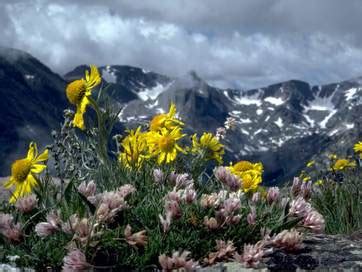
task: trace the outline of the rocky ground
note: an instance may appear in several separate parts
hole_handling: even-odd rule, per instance
[[[298,252],[292,254],[288,254],[280,250],[276,250],[264,259],[264,263],[260,265],[260,269],[257,270],[244,268],[241,264],[235,262],[218,264],[212,267],[199,269],[200,272],[213,271],[229,271],[227,272],[236,271],[306,271],[310,270],[321,271],[362,271],[362,231],[349,236],[337,235],[311,235],[307,236],[304,242],[304,248]]]

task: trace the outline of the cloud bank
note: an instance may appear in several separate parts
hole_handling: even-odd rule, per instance
[[[299,79],[308,81],[314,84],[328,83],[362,75],[362,2],[358,0],[341,1],[337,0],[302,1],[292,0],[266,1],[262,0],[190,1],[177,0],[169,1],[148,0],[142,1],[127,0],[121,1],[108,1],[90,0],[70,1],[62,0],[56,1],[42,0],[30,1],[20,0],[6,1],[0,2],[0,45],[25,50],[33,55],[60,74],[64,73],[83,63],[93,63],[98,65],[115,64],[124,64],[136,66],[172,76],[180,76],[193,69],[210,83],[221,87],[242,88],[259,87],[288,79]]]

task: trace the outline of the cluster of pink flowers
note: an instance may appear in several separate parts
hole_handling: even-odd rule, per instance
[[[292,195],[295,197],[301,196],[302,197],[306,200],[310,199],[312,192],[312,181],[309,181],[305,182],[301,181],[299,177],[295,177],[291,188]]]
[[[184,251],[180,253],[181,252],[177,251],[173,253],[171,257],[167,256],[164,254],[160,255],[158,259],[163,271],[183,270],[188,271],[195,271],[199,266],[198,262],[195,261],[191,259],[189,259],[189,255],[192,254],[188,251]]]
[[[136,190],[131,184],[127,184],[120,187],[115,191],[105,192],[99,195],[95,195],[97,206],[96,217],[99,222],[112,222],[117,214],[121,211],[127,209],[128,207],[127,201],[124,199],[130,194],[135,192]]]
[[[146,231],[144,230],[134,233],[132,233],[132,229],[130,225],[127,225],[124,231],[124,233],[126,241],[129,245],[136,246],[140,246],[144,247],[147,243],[147,240]]]
[[[259,264],[266,253],[265,246],[266,245],[265,241],[260,241],[253,245],[249,244],[245,244],[244,246],[243,253],[240,255],[237,253],[234,254],[234,259],[239,262],[243,264],[247,267],[249,267],[256,268]]]
[[[256,223],[257,214],[256,216],[256,210],[255,206],[251,206],[250,209],[251,209],[250,213],[248,213],[247,217],[247,221],[249,225],[255,225]]]
[[[192,204],[196,199],[196,192],[194,188],[194,182],[192,178],[187,174],[175,174],[173,171],[168,178],[170,183],[174,186],[172,191],[168,192],[165,198],[165,202],[164,206],[165,214],[164,216],[160,214],[159,216],[162,227],[164,232],[167,232],[169,230],[172,220],[181,218],[182,214],[181,205],[182,203],[187,204]]]
[[[18,199],[16,202],[15,206],[19,212],[20,212],[24,214],[31,212],[38,204],[38,200],[34,194],[29,194],[31,195],[28,195]]]
[[[280,191],[278,187],[270,187],[267,192],[267,194],[266,199],[269,204],[271,204],[278,201],[279,199]]]
[[[63,265],[62,269],[66,272],[83,271],[89,270],[92,266],[87,262],[86,257],[84,253],[78,249],[73,249],[64,257],[63,261]]]
[[[227,167],[221,166],[214,169],[214,174],[217,179],[228,187],[230,190],[235,192],[239,190],[241,186],[242,183],[240,178],[230,172],[230,171]]]
[[[47,221],[38,223],[35,227],[35,231],[39,237],[44,237],[48,236],[56,232],[61,229],[61,223],[62,223],[58,214],[56,211],[53,211],[49,213],[46,218]]]
[[[272,244],[277,247],[281,248],[287,251],[296,251],[302,248],[303,237],[302,234],[294,229],[290,230],[284,230],[275,236],[272,240]]]
[[[22,236],[22,229],[20,223],[15,224],[13,216],[9,214],[1,213],[0,214],[0,233],[10,241],[13,242],[18,242],[21,240]]]
[[[78,192],[85,196],[86,198],[90,198],[94,196],[96,192],[96,185],[94,181],[93,180],[88,183],[87,184],[84,180],[78,187]]]
[[[217,261],[227,261],[232,259],[236,251],[236,248],[231,240],[226,242],[222,240],[216,240],[216,252],[210,252],[207,258],[205,258],[204,262],[208,264],[213,264]]]
[[[324,231],[325,227],[325,221],[322,215],[312,208],[311,204],[305,200],[302,196],[299,196],[291,202],[289,213],[290,215],[302,218],[301,224],[306,228],[310,229],[312,232],[316,233],[320,233]]]
[[[241,203],[239,194],[233,193],[229,193],[226,191],[220,191],[217,195],[216,193],[210,194],[205,194],[201,196],[200,205],[204,208],[215,208],[215,217],[210,217],[205,216],[203,222],[206,227],[210,229],[217,229],[225,225],[230,225],[239,223],[241,219],[241,215],[239,214],[241,207]]]

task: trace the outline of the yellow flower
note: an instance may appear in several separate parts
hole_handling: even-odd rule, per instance
[[[157,160],[158,164],[164,163],[162,162],[169,163],[175,160],[178,152],[185,152],[176,142],[186,135],[181,133],[181,127],[175,127],[174,129],[170,130],[163,128],[159,131],[152,131],[147,133],[147,142],[150,148],[150,154],[153,156],[158,156]]]
[[[90,102],[88,98],[91,94],[91,90],[95,87],[101,83],[101,77],[98,70],[96,66],[92,65],[90,67],[90,72],[87,70],[85,73],[85,77],[74,81],[68,84],[66,88],[66,95],[70,103],[76,106],[76,112],[73,121],[73,125],[83,130],[85,129],[83,115],[85,112],[87,106]]]
[[[355,153],[360,153],[360,157],[362,160],[362,141],[360,141],[354,145],[354,149]]]
[[[304,177],[303,177],[302,181],[305,182],[307,182],[311,180],[311,177],[307,175]]]
[[[320,179],[316,181],[315,184],[315,185],[319,186],[323,185],[323,181],[324,180]]]
[[[143,165],[144,160],[147,156],[147,150],[148,150],[146,138],[145,133],[141,132],[141,127],[137,127],[136,131],[130,130],[128,135],[122,140],[121,145],[123,147],[123,151],[119,155],[119,161],[123,164],[128,168],[138,169]]]
[[[332,169],[336,171],[340,171],[345,169],[348,168],[352,168],[356,167],[356,162],[354,161],[350,161],[346,159],[338,159],[334,164],[332,167]]]
[[[41,163],[48,160],[48,152],[47,148],[42,154],[38,155],[38,151],[36,143],[30,142],[29,149],[26,158],[21,159],[17,160],[12,164],[11,169],[11,176],[9,180],[3,186],[8,189],[15,185],[15,189],[9,201],[11,203],[15,203],[17,199],[21,197],[31,193],[33,188],[38,185],[38,183],[34,176],[34,175],[42,172],[46,167],[46,165]]]
[[[165,128],[169,130],[171,130],[177,127],[178,126],[183,126],[184,124],[183,122],[179,120],[175,117],[176,113],[176,107],[174,103],[171,104],[171,105],[168,113],[156,115],[151,121],[150,124],[150,130],[153,131],[157,131],[163,128]]]
[[[337,160],[337,155],[335,154],[330,154],[329,157],[330,160]]]
[[[262,163],[252,163],[248,161],[241,161],[233,165],[232,164],[229,168],[232,173],[240,178],[242,182],[242,189],[244,192],[255,191],[258,187],[262,180],[263,167]]]
[[[204,158],[208,160],[212,160],[213,159],[217,161],[217,162],[221,164],[222,162],[222,157],[224,153],[224,149],[223,146],[213,134],[204,132],[200,139],[197,139],[197,135],[195,133],[192,137],[192,147],[191,151],[194,153],[200,153],[204,152]]]
[[[316,163],[314,162],[316,161],[313,160],[309,161],[306,165],[306,167],[310,168],[311,167]]]

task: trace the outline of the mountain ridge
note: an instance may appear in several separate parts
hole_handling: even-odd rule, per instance
[[[312,86],[307,82],[295,79],[249,90],[223,89],[211,86],[193,70],[182,77],[175,78],[127,65],[107,65],[99,67],[105,83],[109,84],[107,92],[117,106],[123,107],[118,119],[125,125],[133,127],[150,119],[153,115],[167,111],[171,101],[176,103],[180,115],[189,128],[189,133],[207,131],[215,132],[216,128],[222,126],[227,117],[236,118],[236,129],[230,132],[225,140],[228,160],[244,159],[259,160],[263,162],[266,168],[265,179],[268,184],[275,184],[287,179],[298,173],[315,154],[343,150],[362,136],[362,126],[360,118],[362,111],[362,77],[329,84]],[[66,101],[64,90],[67,82],[83,76],[87,66],[79,65],[62,77],[54,73],[47,67],[27,53],[28,61],[10,63],[6,61],[0,50],[0,92],[5,98],[7,92],[22,93],[26,89],[41,102],[36,107],[30,103],[31,119],[30,125],[40,125],[46,131],[56,128],[61,121],[63,108],[69,107]],[[0,123],[0,127],[11,126],[0,137],[0,142],[4,143],[12,139],[15,145],[25,149],[24,144],[34,133],[20,139],[15,122],[11,120]],[[16,107],[16,102],[22,100],[21,96],[2,106],[2,113],[11,116],[11,112],[7,106]],[[7,75],[15,85],[11,89],[2,75],[9,70],[14,72]],[[24,120],[28,117],[25,110],[15,114],[14,120]],[[0,164],[0,174],[5,175],[10,163]],[[10,150],[9,146],[0,150],[1,154],[8,154]],[[34,113],[40,112],[48,118],[41,118]],[[41,143],[49,143],[44,139],[39,139]],[[9,161],[6,155],[2,155],[4,160]],[[54,111],[46,112],[51,107]]]

